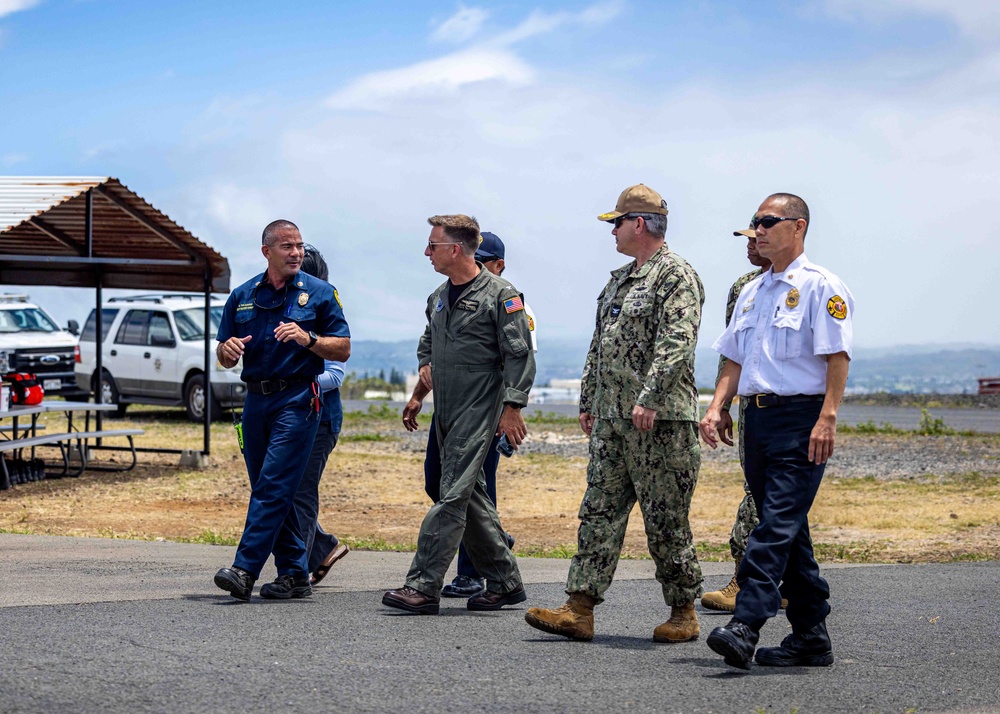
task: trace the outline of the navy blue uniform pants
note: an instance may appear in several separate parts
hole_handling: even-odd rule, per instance
[[[302,528],[293,505],[313,444],[319,423],[318,415],[310,409],[313,394],[310,385],[293,387],[270,395],[247,394],[243,415],[244,454],[251,485],[251,493],[246,522],[233,566],[244,569],[256,578],[272,552],[279,575],[289,574],[297,578],[308,577],[307,558]]]
[[[339,438],[339,432],[332,432],[332,421],[328,419],[320,422],[300,485],[294,499],[294,505],[306,550],[309,571],[314,572],[329,553],[337,547],[339,540],[333,535],[326,532],[318,522],[319,502],[318,487],[330,455]]]
[[[440,501],[441,465],[441,456],[436,433],[435,420],[432,418],[424,464],[425,482],[425,491],[434,503]],[[497,502],[496,487],[496,476],[500,455],[495,448],[501,437],[495,435],[486,456],[483,467],[487,495],[495,507]],[[482,577],[473,564],[462,544],[459,549],[457,575],[478,579]]]
[[[808,461],[809,440],[823,403],[816,401],[761,408],[750,402],[745,411],[745,474],[761,520],[752,532],[736,578],[740,588],[736,601],[735,618],[758,631],[767,620],[778,613],[782,596],[788,599],[786,614],[795,632],[807,629],[823,621],[829,612],[829,586],[821,576],[814,555],[809,531],[808,514],[820,485],[825,467]]]

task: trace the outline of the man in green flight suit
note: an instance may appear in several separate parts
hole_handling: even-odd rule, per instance
[[[702,574],[693,545],[688,515],[700,464],[700,447],[697,435],[698,408],[694,374],[694,355],[704,298],[703,284],[692,266],[666,246],[667,206],[658,193],[640,183],[621,192],[616,209],[597,218],[613,224],[617,250],[635,260],[616,270],[598,299],[596,326],[583,374],[579,421],[584,432],[591,438],[587,488],[579,510],[578,551],[572,560],[566,587],[568,602],[557,609],[530,608],[524,617],[532,627],[579,640],[593,639],[594,608],[612,582],[632,507],[639,501],[649,547],[664,600],[672,609],[670,619],[655,628],[652,639],[657,642],[674,643],[695,640],[700,630],[693,603],[701,592]]]
[[[503,435],[517,449],[527,432],[520,410],[526,405],[536,370],[523,296],[507,281],[487,271],[474,257],[481,240],[478,222],[464,214],[429,217],[432,228],[425,252],[435,270],[449,279],[429,296],[426,313],[428,323],[417,350],[421,377],[403,414],[404,425],[415,428],[423,397],[433,388],[435,399],[435,421],[442,461],[441,467],[440,500],[430,508],[420,528],[416,551],[404,587],[384,593],[382,604],[417,614],[438,614],[444,576],[461,542],[486,583],[486,591],[466,601],[468,610],[495,610],[527,600],[517,564],[486,489],[482,465],[495,434]]]

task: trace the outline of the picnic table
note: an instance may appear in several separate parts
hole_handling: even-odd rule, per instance
[[[6,411],[0,412],[0,456],[10,453],[12,458],[24,460],[25,452],[30,451],[29,461],[36,458],[35,450],[40,447],[59,448],[62,464],[61,469],[50,471],[46,465],[44,473],[45,477],[78,476],[87,469],[103,471],[127,471],[135,467],[137,459],[133,438],[144,433],[142,429],[104,429],[96,424],[91,428],[91,415],[115,410],[118,405],[67,401],[45,400],[36,405],[13,405]],[[102,446],[103,438],[127,438],[131,461],[124,464],[97,464],[91,462],[91,450],[97,448],[115,448]],[[66,417],[66,431],[51,430],[38,423],[39,415],[61,413]],[[7,467],[6,459],[0,458],[0,487],[7,489],[10,485],[10,477]],[[74,425],[74,417],[82,413],[84,422],[83,429],[79,429],[79,417]],[[78,462],[73,464],[70,456],[79,456]],[[10,420],[9,426],[3,422]]]

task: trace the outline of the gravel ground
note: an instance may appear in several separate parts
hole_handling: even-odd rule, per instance
[[[836,478],[857,478],[871,476],[881,479],[901,479],[978,472],[983,475],[1000,475],[1000,442],[988,437],[860,435],[839,436],[834,455],[828,465],[826,476]],[[587,438],[581,433],[536,429],[531,431],[521,448],[522,453],[587,458]],[[383,443],[390,449],[413,453],[423,452],[426,445],[426,430],[410,433],[400,429],[384,432],[395,440]],[[738,454],[735,448],[721,447],[715,451],[704,447],[702,454],[703,462],[721,466],[727,464],[738,465]],[[351,434],[353,430],[345,430],[345,435]]]

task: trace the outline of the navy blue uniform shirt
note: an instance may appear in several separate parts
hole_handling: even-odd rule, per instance
[[[216,340],[223,342],[232,337],[253,336],[245,345],[241,378],[245,383],[274,379],[307,378],[314,377],[324,371],[324,359],[294,341],[280,342],[275,338],[274,330],[282,322],[295,322],[305,331],[313,331],[319,336],[351,337],[336,289],[328,283],[300,271],[278,291],[264,281],[265,273],[260,274],[236,288],[227,299]]]

